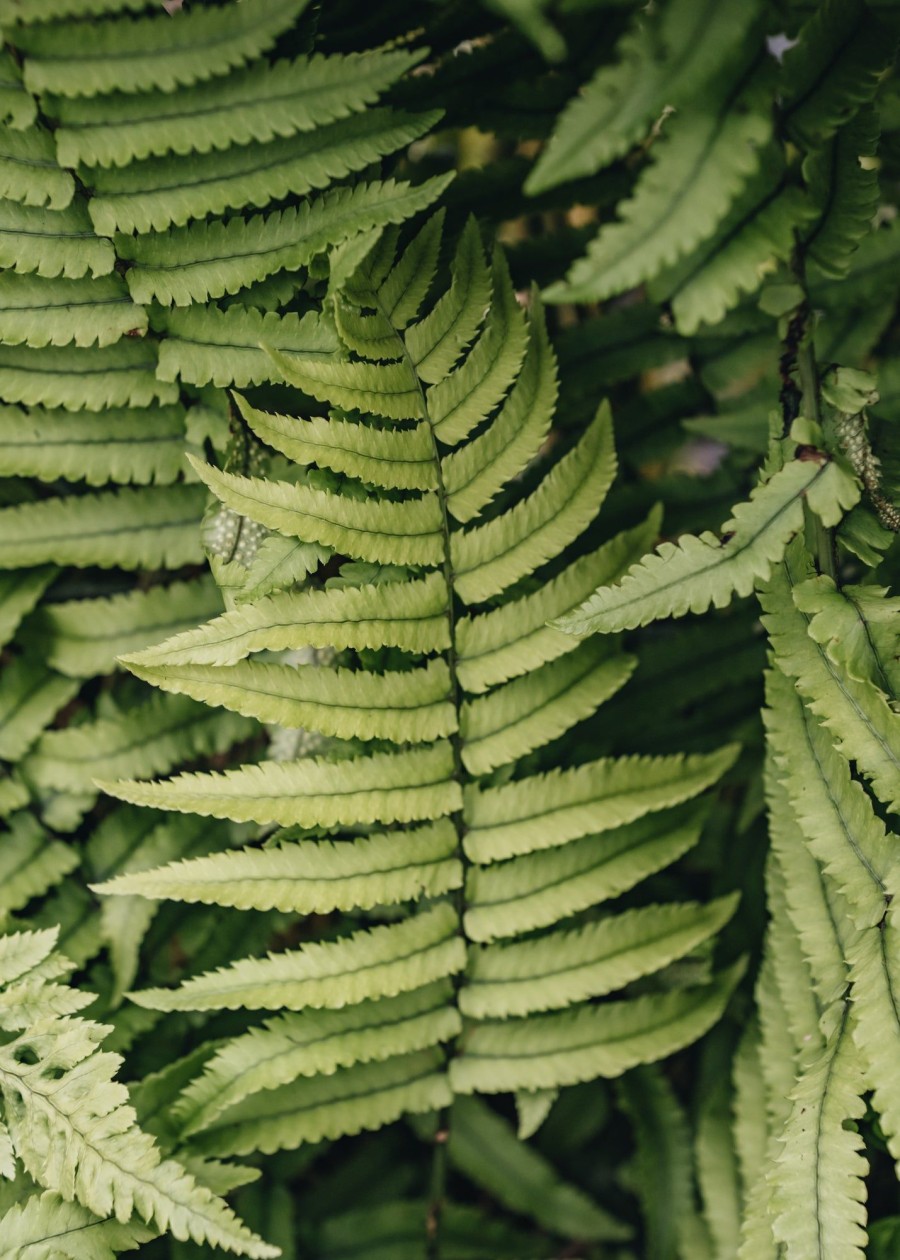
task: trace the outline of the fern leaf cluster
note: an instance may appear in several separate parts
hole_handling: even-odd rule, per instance
[[[703,1215],[696,1219],[688,1186],[678,1254],[766,1256],[861,1258],[867,1243],[866,1180],[871,1160],[859,1129],[870,1097],[892,1158],[897,1159],[890,1053],[896,1037],[895,959],[892,938],[897,795],[896,624],[885,630],[895,604],[886,588],[896,483],[883,469],[868,440],[868,413],[879,401],[873,378],[858,369],[880,334],[874,325],[860,353],[850,334],[828,327],[827,286],[887,249],[891,231],[872,231],[880,194],[875,170],[878,119],[871,103],[893,58],[895,38],[866,5],[824,3],[801,25],[782,61],[777,146],[763,133],[733,157],[747,161],[741,182],[703,139],[703,127],[728,126],[710,98],[699,127],[687,108],[661,120],[632,199],[621,206],[621,222],[605,225],[564,283],[547,291],[551,301],[604,299],[644,279],[681,334],[700,340],[735,307],[751,337],[764,335],[745,298],[771,276],[758,301],[763,315],[779,321],[769,344],[780,342],[780,401],[755,449],[769,452],[755,487],[717,532],[687,533],[667,542],[553,624],[578,636],[629,630],[664,618],[703,613],[757,591],[771,661],[766,682],[766,797],[771,845],[767,873],[769,925],[755,995],[758,1017],[738,1041],[726,1106],[735,1107],[735,1129],[717,1119],[719,1148],[733,1171],[712,1173],[708,1121],[698,1121],[693,1156]],[[530,180],[534,188],[583,173],[589,150],[577,141],[593,94],[614,102],[624,121],[636,95],[622,62],[604,70],[564,117]],[[670,199],[692,142],[701,147],[723,200],[704,199],[708,220],[695,215],[684,233]],[[687,32],[688,14],[672,4],[664,16],[644,18],[622,45],[671,68],[677,92],[677,45],[667,21]],[[733,74],[722,91],[733,127],[748,126],[748,109],[735,107],[740,82]],[[639,252],[641,270],[629,269],[624,248],[638,229],[655,243]],[[746,333],[734,365],[753,362]],[[728,438],[728,430],[710,423],[699,431]],[[660,41],[651,48],[649,33],[655,20]]]
[[[652,1260],[888,1260],[900,1235],[892,1191],[900,1165],[895,857],[900,779],[897,644],[898,449],[897,16],[888,0],[661,0],[653,6],[464,0],[424,8],[343,0],[0,0],[0,1255],[31,1260],[185,1259],[214,1251],[296,1260],[546,1260],[566,1254]]]

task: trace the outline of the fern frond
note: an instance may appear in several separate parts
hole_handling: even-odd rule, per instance
[[[716,324],[737,304],[743,295],[755,292],[779,261],[787,261],[795,243],[796,233],[814,218],[814,208],[803,190],[784,183],[778,154],[770,149],[765,151],[759,176],[751,178],[712,238],[667,272],[663,272],[653,284],[652,294],[669,302],[679,332],[691,336],[704,324]]]
[[[396,744],[427,743],[454,733],[458,719],[449,698],[450,674],[445,662],[438,660],[406,671],[384,674],[344,669],[331,670],[318,665],[284,665],[243,662],[230,666],[169,665],[158,669],[131,664],[132,672],[167,691],[190,696],[208,705],[218,705],[258,720],[292,728],[304,728],[345,739],[353,738],[387,740]]]
[[[12,775],[7,775],[0,783],[0,818],[7,818],[16,811],[25,808],[29,803],[29,793],[27,788],[21,780]]]
[[[545,621],[576,606],[599,580],[614,578],[656,536],[658,514],[598,549],[590,533],[616,467],[608,406],[560,458],[541,456],[557,394],[555,364],[539,307],[522,309],[499,253],[489,272],[474,222],[461,230],[447,287],[432,294],[443,219],[436,215],[398,252],[402,234],[362,222],[345,237],[323,218],[320,251],[329,250],[329,296],[339,348],[304,355],[276,345],[268,353],[287,383],[325,404],[330,416],[298,421],[240,403],[252,431],[294,465],[274,481],[239,461],[193,466],[230,512],[279,532],[273,562],[305,546],[329,563],[302,588],[254,597],[243,564],[224,575],[237,605],[206,624],[126,659],[136,675],[159,686],[279,724],[274,758],[220,773],[188,772],[160,782],[119,781],[108,792],[134,804],[207,817],[295,826],[316,835],[281,834],[273,844],[116,874],[100,893],[317,914],[373,912],[368,930],[346,925],[275,954],[207,965],[173,989],[166,974],[134,997],[140,1007],[169,1011],[293,1008],[299,1016],[229,1044],[175,1110],[188,1116],[195,1097],[202,1112],[189,1143],[200,1154],[278,1149],[380,1126],[400,1114],[449,1104],[458,1070],[463,1090],[502,1088],[470,1048],[504,1028],[522,1056],[509,1078],[514,1089],[541,1090],[625,1069],[691,1041],[718,1016],[737,973],[696,993],[674,975],[662,1007],[642,997],[594,1005],[592,1000],[649,978],[706,943],[730,914],[731,903],[653,907],[559,929],[532,942],[512,939],[552,925],[633,887],[695,843],[700,815],[676,808],[709,789],[731,764],[736,750],[690,756],[609,758],[546,774],[544,751],[626,683],[634,663],[607,642],[580,645]],[[399,994],[426,1003],[428,1018],[385,1023]],[[240,348],[267,317],[236,308],[232,320]],[[292,660],[246,660],[257,652],[304,652]],[[342,206],[349,194],[340,189],[312,205]],[[459,605],[489,602],[491,609],[458,618]],[[329,1007],[335,1018],[318,1024],[307,1011]],[[259,247],[266,252],[270,220],[261,223]],[[288,729],[305,732],[286,754]],[[544,586],[529,575],[553,564]],[[484,522],[464,528],[496,499]],[[312,1058],[289,1042],[292,1028]],[[315,657],[329,647],[347,658]],[[188,237],[174,230],[175,253]],[[202,228],[211,238],[232,228]]]
[[[34,0],[25,11],[18,0],[3,0],[0,10],[0,21],[11,26],[48,22],[55,19],[89,16],[96,17],[114,13],[137,12],[145,7],[144,0]]]
[[[35,1194],[12,1206],[0,1219],[0,1228],[11,1256],[34,1257],[38,1260],[54,1255],[61,1256],[68,1260],[113,1260],[116,1254],[134,1250],[154,1237],[154,1231],[138,1222],[122,1223],[116,1220],[102,1220],[77,1203],[67,1201],[54,1192],[46,1191],[39,1195]]]
[[[736,756],[737,749],[728,746],[716,753],[705,755],[609,759],[534,776],[499,787],[468,787],[466,804],[470,829],[465,839],[465,851],[470,860],[485,864],[561,845],[578,838],[632,822],[646,813],[681,803],[699,794],[725,772]]]
[[[0,129],[0,197],[31,207],[46,208],[53,211],[63,211],[70,205],[75,194],[75,184],[72,175],[58,166],[53,138],[49,131],[36,124],[23,130],[16,130],[6,127]]]
[[[523,312],[516,299],[505,258],[498,250],[495,254],[492,267],[492,302],[483,327],[476,341],[460,364],[427,389],[427,410],[435,436],[447,446],[455,446],[470,435],[504,397],[519,372],[528,344],[528,333]]]
[[[879,201],[878,173],[860,160],[874,158],[878,143],[878,120],[874,111],[864,108],[825,145],[812,151],[804,161],[804,175],[811,197],[819,213],[818,222],[805,236],[804,252],[829,277],[841,277],[848,273],[852,256],[861,240],[870,232]]]
[[[354,345],[348,333],[349,309],[346,303],[338,301],[335,308],[344,341],[364,357],[370,357],[374,347],[388,358],[397,357],[395,330],[403,330],[417,317],[433,281],[441,245],[444,212],[442,208],[432,216],[407,245],[400,257],[383,277],[377,267],[378,257],[368,256],[360,269],[350,277],[345,294],[352,302],[355,293],[363,306],[367,305],[368,293],[374,293],[376,300],[375,314],[369,315],[355,315],[353,324],[364,348]],[[390,243],[386,236],[382,238],[385,247]]]
[[[795,584],[789,565],[775,569],[760,597],[766,614],[764,618],[779,668],[792,678],[815,716],[828,728],[839,751],[870,779],[877,794],[891,808],[896,809],[900,799],[900,728],[897,715],[884,703],[872,703],[879,695],[871,683],[859,682],[839,668],[809,632],[809,618],[794,603],[791,590]]]
[[[448,902],[442,902],[400,922],[374,927],[331,942],[312,944],[263,959],[244,959],[225,969],[188,979],[178,990],[144,990],[131,996],[139,1004],[162,1010],[236,1009],[241,1008],[302,1010],[308,1007],[338,1009],[367,1000],[395,996],[452,975],[465,967],[465,945],[456,933],[456,915]]]
[[[16,43],[25,52],[24,80],[29,92],[75,97],[113,92],[136,93],[151,90],[172,91],[176,88],[221,75],[248,62],[269,48],[305,7],[308,0],[268,0],[262,3],[157,15],[148,18],[112,17],[100,23],[87,19],[26,26],[16,31]]]
[[[574,612],[555,623],[573,635],[635,628],[663,616],[679,616],[727,605],[733,595],[748,595],[756,581],[769,575],[773,564],[781,558],[790,539],[800,530],[803,520],[803,502],[815,495],[824,515],[833,521],[836,505],[851,506],[859,492],[844,472],[833,462],[793,460],[755,489],[749,501],[734,508],[732,518],[724,525],[722,540],[711,533],[681,538],[677,544],[663,543],[654,554],[632,568],[617,586],[601,589]]]
[[[784,678],[772,677],[768,683],[770,698],[766,718],[773,754],[799,825],[812,852],[831,880],[846,899],[849,916],[858,927],[871,927],[880,923],[896,891],[900,874],[891,838],[874,812],[864,788],[851,777],[849,766],[836,750],[826,730],[802,704],[793,685]]]
[[[121,1058],[96,1048],[109,1029],[69,1015],[58,1016],[46,1007],[63,988],[53,980],[71,970],[71,964],[53,951],[58,931],[40,933],[28,932],[2,938],[0,965],[3,981],[4,1028],[25,1030],[0,1047],[0,1084],[9,1138],[16,1157],[35,1181],[53,1194],[41,1200],[36,1219],[25,1204],[20,1213],[13,1209],[11,1224],[18,1230],[40,1228],[49,1203],[62,1239],[73,1220],[55,1196],[88,1210],[77,1214],[82,1231],[104,1217],[125,1226],[135,1212],[179,1238],[209,1243],[261,1260],[279,1254],[244,1226],[222,1200],[197,1183],[176,1161],[164,1161],[153,1139],[137,1127],[126,1089],[114,1079]],[[91,996],[69,991],[81,1006]],[[119,1230],[126,1241],[135,1235]]]
[[[27,570],[15,572],[0,572],[0,645],[5,646],[13,636],[22,619],[32,611],[43,593],[55,577],[55,570],[49,566],[42,567],[31,567]]]
[[[769,70],[753,67],[738,76],[723,76],[703,102],[695,100],[668,123],[664,135],[653,148],[654,160],[639,182],[633,198],[620,207],[621,222],[605,227],[565,280],[553,286],[544,294],[549,301],[597,301],[636,286],[678,260],[715,231],[758,166],[758,151],[771,135]]]
[[[613,64],[604,65],[560,115],[554,132],[524,186],[533,195],[560,183],[590,175],[623,155],[641,139],[668,105],[678,109],[687,101],[694,100],[734,47],[740,47],[757,19],[754,4],[694,2],[675,0],[657,15],[642,16],[619,42]]]
[[[111,408],[177,404],[178,391],[175,385],[157,379],[155,347],[144,339],[125,338],[112,345],[101,348],[49,347],[43,350],[33,350],[27,347],[0,346],[0,393],[6,403],[96,412]]]
[[[561,1008],[586,999],[608,994],[681,958],[722,928],[736,908],[735,896],[701,905],[694,903],[653,905],[611,916],[578,929],[553,931],[535,940],[489,947],[474,955],[460,999],[461,1013],[472,1018],[502,1018]]]
[[[258,411],[242,400],[238,399],[240,412],[257,437],[305,467],[314,464],[385,489],[436,490],[438,486],[430,435],[426,425],[418,424],[414,428],[398,430],[377,428],[333,415],[329,418],[316,417],[306,420]]]
[[[460,1032],[460,1017],[449,1005],[450,983],[442,979],[422,988],[377,1002],[365,1002],[342,1011],[287,1013],[225,1044],[207,1064],[203,1073],[180,1096],[172,1112],[184,1137],[190,1137],[209,1128],[224,1113],[250,1096],[291,1083],[301,1077],[316,1077],[357,1063],[381,1061],[439,1044]]]
[[[72,699],[78,688],[77,684],[51,669],[36,655],[26,654],[16,658],[4,668],[4,687],[0,699],[0,758],[12,762],[18,761],[59,710]]]
[[[440,382],[454,366],[463,350],[475,335],[483,320],[492,295],[491,274],[486,265],[476,222],[470,218],[460,237],[451,268],[451,284],[428,314],[405,331],[405,344],[420,380],[430,384]]]
[[[9,1127],[17,1155],[34,1178],[68,1199],[75,1199],[102,1218],[112,1214],[124,1224],[135,1209],[178,1237],[210,1242],[237,1253],[262,1258],[279,1254],[238,1222],[231,1210],[172,1161],[162,1161],[153,1140],[135,1127],[124,1087],[114,1082],[113,1075],[119,1063],[118,1056],[94,1050],[105,1029],[100,1026],[70,1019],[41,1021],[0,1050],[0,1083]],[[92,1173],[85,1176],[85,1163]]]
[[[242,477],[220,471],[189,457],[189,462],[201,478],[225,504],[243,516],[286,534],[322,544],[361,560],[387,564],[437,566],[442,557],[442,537],[440,504],[436,494],[427,492],[419,498],[398,502],[385,499],[362,499],[314,489],[310,486]]]
[[[876,929],[860,934],[848,951],[856,1025],[853,1030],[853,1036],[863,1061],[867,1084],[873,1089],[873,1101],[895,1162],[900,1151],[900,1082],[898,1078],[896,1054],[900,1029],[897,1016],[900,979],[896,974],[897,940],[897,921],[895,912],[890,907]]]
[[[163,773],[179,762],[202,754],[225,750],[250,732],[251,728],[247,722],[235,716],[213,718],[204,707],[187,698],[158,695],[140,709],[140,722],[135,725],[136,710],[113,717],[101,717],[91,723],[45,732],[28,757],[27,774],[36,785],[54,789],[90,792],[93,776],[98,773],[145,774]]]
[[[897,698],[898,663],[889,629],[898,610],[898,603],[883,587],[846,585],[838,589],[830,578],[818,576],[794,588],[794,600],[799,610],[809,619],[807,632],[825,651],[830,661],[857,682],[870,685],[890,704]],[[879,708],[879,703],[870,697],[867,708]]]
[[[554,618],[578,605],[599,581],[615,581],[643,553],[658,534],[661,513],[655,509],[642,525],[618,535],[595,552],[579,559],[535,590],[480,615],[461,618],[457,624],[460,681],[469,693],[482,693],[498,683],[521,676],[576,649],[576,640],[549,624]]]
[[[37,115],[37,104],[33,97],[25,90],[22,80],[21,71],[10,53],[4,50],[0,58],[0,121],[14,130],[25,130],[35,122]]]
[[[420,385],[407,362],[372,363],[362,360],[346,361],[337,357],[304,363],[291,361],[277,351],[269,350],[272,361],[288,384],[317,399],[329,402],[348,410],[358,410],[381,418],[395,420],[415,420],[425,418],[425,406]]]
[[[466,523],[476,517],[507,483],[522,472],[538,454],[549,432],[558,394],[554,356],[549,344],[542,310],[535,294],[531,323],[532,335],[521,371],[500,412],[487,430],[462,447],[448,453],[442,460],[442,479],[447,492],[447,508],[456,520]]]
[[[793,1093],[793,1108],[785,1129],[773,1201],[776,1237],[782,1242],[789,1260],[818,1256],[846,1260],[862,1260],[865,1243],[864,1177],[869,1165],[862,1152],[862,1137],[846,1122],[859,1119],[865,1111],[862,1095],[865,1085],[852,1050],[851,1015],[835,1013],[824,1053],[799,1079]]]
[[[819,1022],[824,1011],[847,997],[848,977],[839,922],[835,915],[835,893],[801,835],[786,788],[767,767],[765,787],[772,841],[771,855],[765,870],[768,899],[771,906],[770,943],[775,956],[773,972],[793,1044],[792,1057],[801,1071],[820,1055],[826,1045]]]
[[[460,790],[451,775],[452,753],[449,744],[443,741],[425,748],[393,753],[379,753],[333,764],[315,759],[276,763],[270,762],[218,774],[188,773],[160,783],[123,782],[102,784],[105,791],[134,803],[241,821],[276,822],[284,825],[329,826],[416,821],[441,817],[459,808]]]
[[[10,913],[22,909],[33,898],[41,895],[54,886],[79,865],[79,856],[71,847],[49,838],[35,819],[27,813],[13,815],[8,821],[9,830],[3,835],[2,854],[0,858],[0,875],[2,882],[0,889],[0,922]],[[16,952],[15,937],[0,937],[3,942],[11,942],[0,956],[0,974],[10,973],[6,984],[18,978],[19,973],[11,962]]]
[[[185,382],[189,384],[244,387],[279,378],[262,346],[274,347],[288,356],[333,355],[339,350],[338,340],[327,322],[311,313],[305,315],[266,313],[240,306],[222,310],[212,306],[195,305],[186,308],[180,307],[164,312],[155,320],[166,335],[159,348],[158,376],[161,380]]]
[[[336,910],[365,909],[412,899],[421,894],[437,896],[460,886],[462,867],[455,855],[456,835],[449,819],[407,831],[373,835],[341,843],[318,842],[284,843],[261,851],[252,849],[196,859],[153,870],[121,875],[102,887],[102,892],[237,906],[242,909],[276,909],[305,914],[326,914]]]
[[[490,694],[465,703],[460,713],[460,727],[463,739],[462,762],[472,774],[482,775],[527,755],[588,717],[627,682],[637,662],[634,658],[610,653],[606,643],[588,644],[561,659],[533,671],[527,678],[519,679],[497,688]]]
[[[595,419],[577,445],[560,460],[532,494],[498,518],[451,537],[451,556],[459,595],[469,605],[480,603],[502,592],[552,558],[586,529],[611,485],[616,469],[609,405],[602,404]]]
[[[250,1097],[226,1112],[193,1140],[192,1146],[201,1151],[207,1148],[225,1154],[266,1153],[379,1128],[405,1115],[437,1111],[449,1104],[452,1098],[440,1051],[429,1048],[406,1055],[399,1055],[382,1062],[358,1064],[326,1076],[306,1077]]]
[[[143,335],[147,329],[147,313],[131,301],[126,285],[118,275],[77,280],[45,278],[11,273],[0,276],[0,335],[6,345],[26,345],[38,348],[49,346],[109,346],[128,334]]]
[[[156,647],[123,658],[123,664],[155,666],[195,664],[228,665],[260,650],[279,651],[310,647],[324,647],[364,649],[390,646],[417,653],[446,650],[449,644],[446,625],[447,589],[442,577],[434,572],[414,581],[363,588],[311,589],[274,595],[225,613],[199,628],[186,631]]]
[[[796,45],[784,55],[785,100],[784,115],[792,136],[808,147],[830,136],[857,111],[862,104],[872,99],[882,75],[890,66],[894,58],[895,41],[866,4],[858,0],[826,0],[809,19],[801,31]]]

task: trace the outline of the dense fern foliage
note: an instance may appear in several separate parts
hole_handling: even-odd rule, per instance
[[[900,739],[897,530],[900,526],[897,7],[889,0],[439,1],[420,8],[344,0],[0,0],[0,1071],[0,1256],[24,1260],[106,1260],[128,1251],[164,1260],[232,1253],[290,1260],[861,1260],[889,1260],[900,1245],[900,931],[896,920]]]

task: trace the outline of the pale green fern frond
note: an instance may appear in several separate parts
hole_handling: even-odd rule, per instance
[[[118,874],[98,892],[307,914],[366,913],[363,927],[350,919],[338,933],[132,995],[142,1007],[168,1011],[286,1009],[294,1012],[224,1044],[170,1111],[189,1149],[205,1154],[277,1149],[381,1126],[403,1113],[448,1106],[454,1092],[545,1089],[622,1071],[686,1044],[717,1019],[739,974],[736,969],[709,983],[658,992],[657,973],[704,946],[731,915],[734,900],[641,908],[607,916],[596,908],[674,860],[697,840],[701,820],[679,808],[713,786],[731,764],[735,750],[689,756],[607,758],[547,773],[542,752],[627,683],[634,662],[614,644],[580,646],[545,620],[573,608],[601,576],[614,578],[653,537],[658,517],[586,554],[568,554],[592,526],[615,469],[609,409],[603,405],[582,439],[541,456],[556,401],[556,365],[538,304],[523,310],[499,254],[489,270],[473,223],[460,234],[444,292],[431,293],[441,225],[439,216],[410,238],[415,267],[390,233],[332,255],[332,295],[338,333],[348,335],[339,353],[306,355],[272,347],[271,359],[292,385],[331,408],[331,416],[297,420],[240,402],[254,433],[290,461],[288,480],[246,475],[194,462],[203,479],[226,506],[300,544],[333,549],[338,581],[316,577],[240,605],[201,626],[127,658],[133,672],[163,689],[321,736],[311,754],[151,782],[107,783],[110,793],[138,805],[305,830],[277,832],[270,843]],[[257,653],[332,649],[334,658],[257,659]],[[633,997],[628,987],[639,979],[652,993]]]
[[[103,597],[68,600],[43,604],[31,623],[32,631],[43,649],[48,664],[69,677],[86,678],[111,672],[117,667],[117,658],[147,647],[162,633],[172,637],[195,626],[198,620],[215,616],[221,608],[221,597],[215,584],[209,577],[187,582],[175,582]]]
[[[34,1194],[9,1209],[0,1219],[0,1228],[11,1255],[29,1260],[47,1260],[59,1256],[69,1260],[114,1260],[115,1255],[134,1250],[154,1237],[154,1230],[138,1222],[121,1223],[115,1220],[102,1220],[78,1203],[68,1202],[52,1191],[46,1191],[40,1195]]]
[[[33,273],[50,278],[62,275],[75,280],[87,274],[97,277],[107,275],[113,271],[116,259],[112,242],[96,235],[84,199],[76,198],[63,209],[47,209],[19,203],[8,194],[0,203],[0,265],[23,274]]]
[[[67,1012],[54,1009],[53,994],[66,989],[53,981],[72,966],[53,950],[57,932],[21,932],[0,938],[0,972],[2,980],[0,1019],[5,1029],[22,1030],[0,1048],[0,1098],[12,1154],[48,1195],[30,1199],[5,1216],[4,1246],[18,1234],[22,1248],[48,1241],[39,1231],[55,1226],[62,1254],[83,1254],[66,1250],[65,1235],[75,1225],[88,1236],[96,1223],[98,1245],[145,1240],[151,1233],[138,1222],[132,1232],[129,1222],[135,1213],[179,1238],[205,1242],[261,1260],[279,1254],[237,1219],[229,1207],[173,1160],[164,1160],[153,1139],[138,1128],[125,1087],[114,1080],[121,1058],[97,1048],[109,1029],[71,1015],[85,995]]]
[[[636,187],[633,198],[620,207],[621,222],[605,227],[589,248],[587,256],[573,267],[567,279],[547,291],[548,301],[589,301],[602,299],[646,281],[696,247],[716,230],[759,165],[759,152],[772,134],[769,107],[771,69],[752,60],[749,68],[722,76],[702,100],[692,99],[691,105],[664,123],[663,136],[654,145],[653,160]]]

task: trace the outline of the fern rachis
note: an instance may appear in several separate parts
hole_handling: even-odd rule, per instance
[[[180,990],[137,993],[137,1001],[157,1009],[284,1008],[297,1010],[292,1038],[283,1022],[230,1043],[184,1096],[185,1140],[245,1151],[256,1141],[265,1149],[379,1125],[394,1114],[450,1104],[453,1091],[535,1089],[620,1071],[694,1037],[719,1011],[734,978],[670,994],[662,1005],[639,998],[593,1007],[590,1000],[652,973],[710,937],[733,908],[648,907],[632,929],[624,915],[588,922],[523,943],[476,945],[493,934],[475,925],[490,916],[491,873],[532,878],[532,921],[549,928],[572,914],[554,873],[576,846],[602,846],[605,834],[653,816],[663,834],[682,825],[678,807],[715,782],[734,755],[611,759],[541,774],[540,751],[625,684],[633,666],[618,649],[583,649],[533,620],[528,574],[558,559],[592,521],[614,473],[609,414],[603,407],[580,444],[520,482],[549,428],[556,396],[555,368],[538,305],[518,307],[500,254],[488,271],[471,224],[459,239],[449,288],[420,315],[428,291],[409,260],[434,247],[434,220],[394,260],[372,253],[335,297],[339,328],[354,350],[307,364],[271,351],[285,377],[307,394],[341,405],[331,419],[294,420],[239,403],[248,426],[296,462],[291,481],[276,482],[200,467],[202,477],[227,506],[302,540],[323,542],[349,557],[341,583],[272,594],[128,660],[135,673],[159,686],[272,721],[319,730],[320,753],[305,760],[261,763],[217,775],[185,774],[164,782],[107,784],[107,790],[136,803],[302,828],[277,834],[272,847],[207,858],[114,880],[99,891],[317,912],[413,902],[401,915],[354,933],[196,978]],[[443,1008],[414,1042],[388,1015],[394,1004],[443,992]],[[326,1018],[338,1058],[327,1090],[293,1040],[312,1036]],[[340,663],[293,666],[260,663],[247,653],[306,645],[336,648]],[[482,628],[503,618],[507,665],[483,674]],[[372,585],[354,577],[354,559],[407,565],[401,576]],[[635,545],[624,535],[598,554],[610,574],[619,570]],[[562,599],[577,600],[580,587],[569,578],[597,561],[587,556],[555,577]],[[271,1065],[243,1083],[228,1077],[249,1052]],[[651,867],[636,863],[630,876],[625,847],[616,888],[640,880]],[[218,1118],[187,1103],[226,1090]],[[391,660],[383,648],[392,641],[413,654]],[[346,651],[370,649],[365,667]],[[420,469],[410,489],[409,455]],[[494,294],[485,317],[484,285]]]

